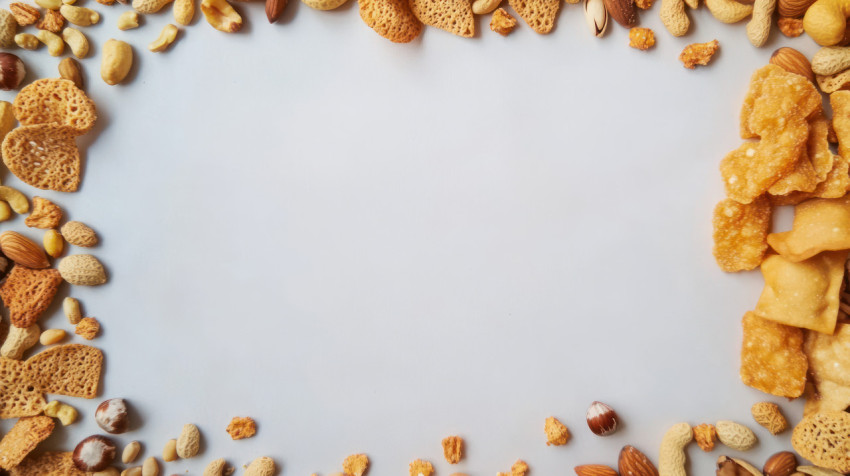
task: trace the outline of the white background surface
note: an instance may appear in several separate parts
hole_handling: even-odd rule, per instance
[[[745,457],[759,467],[769,454],[789,447],[788,434],[775,438],[752,422],[748,408],[762,399],[778,402],[796,423],[802,407],[749,390],[738,378],[741,315],[755,304],[762,283],[759,274],[723,275],[711,257],[711,209],[723,195],[717,166],[724,153],[738,146],[737,114],[750,75],[779,45],[794,45],[810,55],[817,49],[807,37],[791,41],[774,32],[767,47],[757,50],[746,41],[744,24],[722,26],[704,8],[692,13],[692,34],[675,40],[662,28],[656,6],[640,20],[658,33],[658,46],[646,53],[628,48],[628,32],[614,23],[601,41],[589,35],[580,6],[565,6],[552,35],[539,36],[523,23],[506,39],[488,30],[489,17],[479,19],[477,38],[468,41],[430,27],[411,45],[393,45],[361,23],[354,0],[337,12],[317,12],[292,0],[280,24],[269,26],[259,3],[239,5],[247,24],[237,36],[214,31],[199,15],[164,55],[145,51],[172,14],[147,15],[140,30],[120,32],[113,25],[126,6],[85,3],[103,13],[104,22],[86,30],[96,51],[109,36],[129,40],[137,53],[132,82],[113,88],[100,81],[98,55],[85,60],[87,88],[100,109],[97,130],[83,139],[86,172],[78,194],[41,193],[99,232],[103,244],[94,251],[110,269],[110,283],[98,288],[69,290],[104,327],[95,343],[108,355],[103,397],[125,397],[134,406],[136,430],[116,439],[122,444],[137,438],[153,456],[190,421],[204,434],[204,451],[197,459],[169,464],[162,472],[199,474],[207,462],[220,456],[239,466],[262,454],[272,456],[289,476],[338,471],[345,455],[365,451],[372,460],[372,476],[404,475],[413,458],[430,459],[441,476],[457,471],[490,476],[525,458],[536,475],[570,474],[577,463],[615,464],[620,447],[632,443],[656,461],[659,439],[672,423],[734,419],[752,425],[762,443]],[[583,414],[592,400],[604,400],[621,413],[623,428],[604,440],[587,431]],[[70,449],[83,437],[99,431],[92,418],[96,402],[64,398],[82,410],[82,423],[56,432],[47,447]],[[717,37],[723,46],[710,67],[688,72],[676,58],[685,44]],[[223,430],[231,417],[249,414],[260,423],[257,437],[233,443]],[[574,437],[566,447],[546,447],[542,421],[552,414],[568,425]],[[467,458],[452,468],[443,459],[439,440],[454,433],[467,439]],[[58,61],[42,51],[21,53],[35,77],[53,76]],[[690,448],[693,475],[710,475],[724,447],[707,456]],[[64,289],[44,326],[71,329],[58,307]],[[24,229],[21,218],[2,228]]]

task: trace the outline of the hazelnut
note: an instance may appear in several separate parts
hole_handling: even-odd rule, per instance
[[[10,53],[0,53],[0,89],[5,90],[10,90],[18,88],[27,73],[23,62],[18,56]]]
[[[610,406],[601,402],[595,401],[590,406],[586,414],[587,423],[591,431],[598,436],[606,436],[616,431],[618,424],[618,416]]]
[[[75,448],[73,452],[73,462],[76,468],[85,472],[96,472],[104,470],[111,464],[115,457],[116,452],[116,448],[112,441],[105,437],[100,435],[92,435],[81,441]]]
[[[107,400],[99,404],[95,413],[95,419],[98,425],[105,431],[111,434],[120,434],[126,432],[129,426],[129,420],[126,403],[123,399],[119,398]]]

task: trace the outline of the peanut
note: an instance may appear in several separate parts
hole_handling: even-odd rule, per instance
[[[746,30],[748,38],[753,46],[760,47],[764,45],[769,35],[774,11],[776,7],[777,0],[755,0],[753,7],[752,17],[747,26]]]
[[[88,26],[99,23],[100,16],[96,11],[83,7],[79,7],[71,5],[62,5],[59,10],[62,16],[70,23],[80,26]]]
[[[209,463],[204,470],[202,476],[223,476],[226,466],[226,462],[223,458],[219,458]]]
[[[18,25],[14,15],[9,11],[4,9],[0,9],[0,48],[12,48],[15,44],[15,37]]]
[[[40,328],[36,323],[26,328],[19,328],[11,325],[5,341],[0,348],[0,356],[10,359],[19,360],[22,358],[24,352],[33,346],[38,342],[40,334]]]
[[[225,0],[201,0],[201,10],[209,24],[218,30],[223,32],[230,33],[238,32],[242,26],[242,19],[238,12]]]
[[[142,468],[140,467],[131,467],[133,468],[124,469],[126,470],[122,471],[120,476],[142,476]]]
[[[176,452],[179,457],[185,459],[191,458],[197,455],[200,449],[200,433],[198,428],[193,423],[184,425],[180,435],[177,440],[176,445]]]
[[[15,44],[24,49],[31,50],[35,50],[41,45],[36,36],[29,33],[21,33],[14,36]]]
[[[705,5],[716,19],[724,23],[735,23],[740,21],[751,15],[753,11],[753,5],[748,5],[740,3],[734,0],[705,0]]]
[[[850,66],[850,47],[842,47],[835,46],[831,47],[826,47],[822,48],[812,57],[811,64],[813,72],[820,75],[832,75],[847,70]]]
[[[195,4],[194,0],[175,0],[173,7],[173,15],[176,22],[181,25],[189,25],[194,18],[195,10]]]
[[[71,325],[75,325],[79,323],[82,318],[82,315],[79,302],[77,299],[70,297],[66,297],[63,301],[63,310]],[[126,463],[129,461],[123,461]]]
[[[61,78],[72,81],[78,88],[83,89],[84,83],[83,84],[82,71],[80,65],[77,61],[72,58],[65,58],[59,63],[58,67],[59,73]]]
[[[165,6],[173,0],[133,0],[132,5],[133,9],[140,13],[147,14],[156,12],[160,10]]]
[[[46,45],[49,54],[54,57],[59,56],[64,52],[64,42],[60,36],[46,30],[39,30],[36,35],[39,41],[40,41]]]
[[[12,210],[8,203],[0,201],[0,222],[8,220],[12,218]]]
[[[133,29],[139,27],[139,15],[136,11],[128,10],[121,14],[118,19],[118,28],[123,31]]]
[[[148,49],[152,52],[161,52],[167,49],[175,40],[178,33],[177,27],[171,24],[166,24],[163,28],[158,38],[153,42],[149,44]]]
[[[42,332],[39,339],[40,344],[46,346],[52,345],[57,343],[63,340],[66,335],[66,331],[62,329],[49,329]]]
[[[757,423],[767,429],[771,434],[776,435],[782,432],[788,428],[788,422],[782,414],[778,405],[770,402],[761,402],[754,404],[751,408],[751,412],[754,419]]]
[[[850,3],[845,0],[817,0],[806,10],[803,22],[805,31],[814,41],[823,46],[830,46],[838,44],[843,40],[845,32],[847,19],[850,14]]]
[[[58,401],[52,401],[45,406],[43,411],[46,416],[58,418],[64,427],[73,423],[78,418],[78,412],[74,407]]]
[[[109,467],[104,470],[98,472],[92,473],[92,476],[119,476],[120,472],[117,468],[113,467]]]
[[[177,451],[176,453],[177,440],[171,438],[166,444],[163,450],[162,455],[164,462],[172,462],[178,459]]]
[[[64,40],[70,48],[74,56],[81,59],[87,57],[89,50],[89,42],[83,33],[75,28],[67,27],[62,32],[62,36]]]
[[[275,465],[273,460],[268,457],[259,457],[250,463],[243,475],[244,476],[272,476],[275,472]]]
[[[110,39],[104,43],[102,53],[101,76],[108,85],[115,85],[121,82],[126,78],[132,66],[133,60],[133,54],[131,46],[121,40]]]
[[[660,17],[663,24],[672,35],[677,37],[685,35],[689,29],[690,21],[685,11],[685,5],[683,0],[662,0],[660,11]]]
[[[728,447],[735,450],[742,451],[748,450],[754,446],[757,441],[755,434],[748,428],[742,424],[731,421],[718,421],[715,425],[716,430],[719,441]]]
[[[35,3],[43,8],[51,10],[59,10],[63,3],[61,0],[35,0]]]
[[[141,472],[141,476],[158,476],[160,470],[158,461],[152,456],[146,459],[143,463]]]
[[[475,0],[472,6],[473,13],[481,15],[484,14],[488,14],[494,11],[501,4],[502,0]]]
[[[686,423],[678,423],[670,428],[665,434],[662,439],[659,454],[659,476],[686,476],[685,464],[686,462],[686,455],[684,449],[693,439],[693,432],[691,426]]]
[[[132,463],[137,457],[141,449],[141,444],[137,441],[132,441],[124,447],[121,459],[124,464]]]

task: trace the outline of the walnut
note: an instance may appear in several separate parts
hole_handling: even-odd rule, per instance
[[[46,30],[57,34],[61,32],[65,23],[64,17],[57,11],[47,9],[42,19],[36,25],[38,29]]]
[[[15,2],[8,5],[19,26],[28,26],[33,24],[40,19],[40,13],[38,9],[23,3]]]
[[[778,20],[778,27],[782,34],[788,37],[793,38],[798,37],[802,34],[804,30],[803,25],[803,20],[796,18],[780,17]]]

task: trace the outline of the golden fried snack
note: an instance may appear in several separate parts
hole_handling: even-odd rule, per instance
[[[713,225],[714,230],[713,234],[714,244],[713,253],[717,262],[721,269],[727,272],[734,272],[753,269],[760,265],[768,248],[766,239],[771,222],[772,210],[769,200],[764,197],[760,197],[749,204],[742,204],[730,199],[726,199],[718,203],[714,210]]]
[[[837,324],[834,335],[829,335],[817,332],[807,332],[803,347],[809,363],[809,371],[813,387],[812,392],[807,392],[806,414],[828,411],[842,411],[850,405],[850,324]]]
[[[758,317],[754,312],[747,312],[742,319],[743,341],[741,352],[740,376],[744,384],[773,395],[791,398],[799,397],[804,391],[806,382],[807,360],[803,352],[803,331],[799,328],[788,326]]]
[[[796,206],[793,228],[789,231],[767,235],[767,243],[782,256],[791,261],[798,262],[814,256],[823,251],[850,250],[850,195],[837,199],[815,199],[806,201]]]

